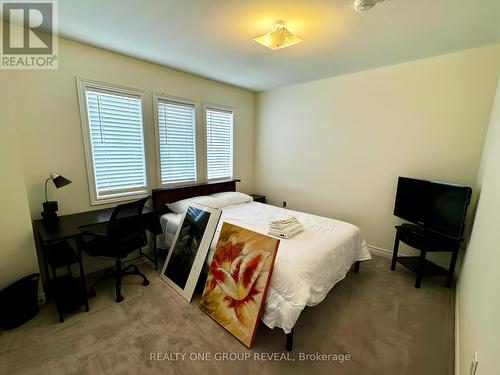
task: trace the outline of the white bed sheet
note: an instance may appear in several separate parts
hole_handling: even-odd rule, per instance
[[[289,333],[305,307],[319,304],[326,296],[336,283],[344,279],[352,264],[358,261],[370,260],[371,256],[360,229],[353,225],[345,222],[255,202],[251,202],[233,206],[224,207],[223,212],[206,261],[211,261],[223,222],[228,222],[266,235],[271,219],[290,215],[295,216],[304,225],[304,231],[290,239],[281,239],[266,301],[262,321],[270,328],[278,327]],[[166,214],[161,217],[165,224],[164,233],[168,233],[179,225],[182,215]]]

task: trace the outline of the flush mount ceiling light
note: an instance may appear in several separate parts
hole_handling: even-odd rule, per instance
[[[361,12],[366,11],[372,8],[376,5],[377,1],[375,0],[355,0],[354,4],[354,8],[356,12]]]
[[[276,21],[273,25],[271,31],[254,39],[257,42],[273,50],[275,50],[291,46],[296,44],[302,42],[302,39],[289,31],[285,26],[284,21]]]

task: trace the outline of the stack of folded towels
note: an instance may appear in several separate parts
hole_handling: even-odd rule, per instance
[[[288,239],[293,237],[304,230],[303,225],[294,217],[287,217],[279,218],[272,220],[268,233],[270,235],[282,238]]]

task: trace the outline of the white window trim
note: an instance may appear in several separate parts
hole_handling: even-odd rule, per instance
[[[158,186],[163,187],[171,187],[184,185],[188,183],[199,182],[199,171],[198,167],[199,163],[198,157],[199,153],[198,131],[199,103],[198,101],[176,96],[172,96],[161,93],[153,93],[153,104],[154,124],[155,136],[156,158],[156,174]],[[162,182],[161,173],[160,137],[159,136],[159,124],[158,103],[161,101],[172,102],[182,104],[193,105],[195,109],[194,139],[195,141],[195,180],[187,180],[164,183]]]
[[[149,195],[149,189],[148,166],[146,145],[144,91],[139,89],[132,88],[76,77],[78,95],[84,147],[91,205],[99,205],[124,201],[129,201],[135,198],[141,198]],[[96,187],[92,149],[90,137],[90,130],[87,107],[86,92],[86,88],[89,88],[111,92],[115,92],[126,95],[139,96],[141,101],[141,108],[145,162],[146,184],[146,189],[142,191],[127,192],[111,194],[107,197],[98,197]]]
[[[222,181],[234,178],[234,140],[236,117],[236,112],[233,108],[226,106],[212,103],[208,102],[203,102],[203,127],[204,135],[203,133],[204,145],[204,150],[205,154],[204,167],[205,172],[206,180],[211,182]],[[208,149],[206,146],[207,137],[206,114],[206,109],[212,109],[230,112],[232,113],[233,120],[232,125],[231,163],[231,176],[227,177],[213,178],[208,178]]]

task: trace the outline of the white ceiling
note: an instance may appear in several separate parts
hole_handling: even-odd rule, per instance
[[[461,50],[500,41],[500,0],[380,0],[376,7],[365,13],[353,12],[353,0],[141,0],[60,0],[59,5],[59,31],[64,37],[206,77],[257,91],[261,91],[292,83],[313,80]],[[273,22],[280,19],[285,20],[291,31],[299,35],[305,41],[293,47],[272,51],[254,42],[253,38],[268,31]]]

